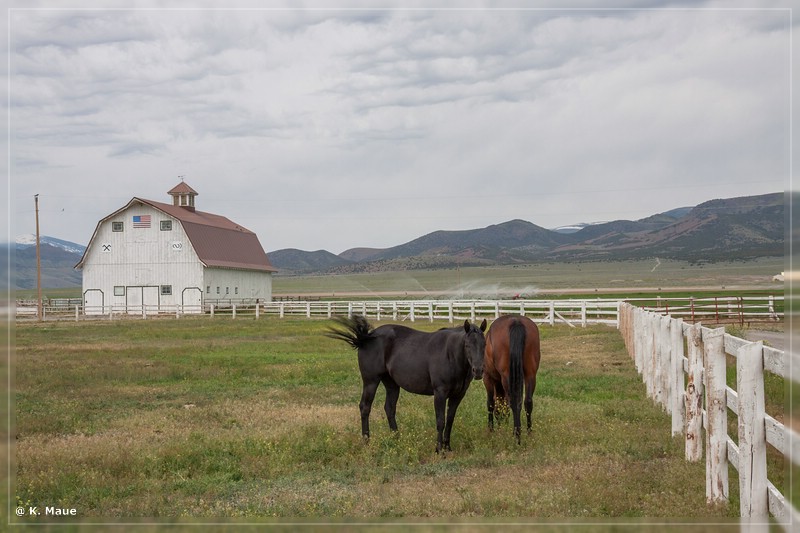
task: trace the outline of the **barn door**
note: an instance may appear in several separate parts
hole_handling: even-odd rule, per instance
[[[84,314],[89,315],[104,314],[105,311],[104,306],[104,293],[98,289],[90,289],[85,291],[84,296]]]
[[[182,304],[184,313],[202,313],[202,290],[197,287],[188,287],[183,290],[182,295]]]
[[[128,314],[157,314],[159,311],[159,287],[155,286],[128,286],[126,292],[126,306]]]

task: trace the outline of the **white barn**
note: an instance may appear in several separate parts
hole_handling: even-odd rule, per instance
[[[270,301],[272,294],[272,275],[276,270],[271,265],[255,233],[222,216],[195,210],[195,197],[199,194],[183,181],[167,193],[173,197],[172,205],[135,197],[123,207],[100,220],[82,258],[75,268],[82,270],[83,303],[87,314],[107,314],[111,312],[147,313],[168,312],[201,312],[204,303],[210,301]]]

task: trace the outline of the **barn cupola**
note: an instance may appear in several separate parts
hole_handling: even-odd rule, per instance
[[[199,194],[184,182],[182,181],[167,193],[173,197],[173,205],[176,206],[182,207],[190,211],[195,211],[195,197]]]

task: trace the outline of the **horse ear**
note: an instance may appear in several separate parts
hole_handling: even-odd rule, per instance
[[[464,328],[466,333],[470,333],[471,329],[471,323],[468,321],[470,320],[465,320],[464,324]]]
[[[488,320],[484,319],[480,327],[480,330],[483,332],[485,332],[487,327],[487,321]]]

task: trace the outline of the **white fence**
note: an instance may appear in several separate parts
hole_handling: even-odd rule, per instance
[[[538,322],[547,324],[564,323],[574,327],[600,323],[616,326],[619,300],[470,300],[466,301],[434,300],[387,301],[381,300],[353,302],[343,301],[281,301],[254,303],[249,302],[217,304],[206,304],[202,306],[174,306],[84,307],[76,303],[70,307],[45,307],[43,315],[44,320],[63,320],[135,318],[146,318],[158,316],[177,317],[200,314],[236,318],[290,317],[323,319],[338,315],[362,314],[371,319],[414,322],[447,320],[452,323],[469,319],[496,318],[504,314],[518,313],[530,317]],[[17,306],[17,319],[35,319],[37,310],[35,306]]]
[[[242,317],[281,317],[329,318],[336,315],[363,314],[371,319],[415,322],[441,320],[452,322],[466,319],[495,318],[505,314],[522,314],[540,323],[548,324],[565,323],[571,326],[598,324],[617,325],[619,299],[597,299],[571,300],[416,300],[398,301],[376,300],[351,302],[335,300],[325,301],[288,301],[258,302],[242,300],[220,301],[191,306],[124,306],[84,307],[79,300],[52,300],[43,307],[43,320],[69,320],[138,317],[199,315]],[[646,309],[682,317],[688,321],[702,320],[706,323],[748,323],[780,320],[783,316],[783,296],[762,296],[758,297],[668,298],[630,299],[626,300]],[[18,319],[37,318],[36,301],[17,302],[16,314]]]
[[[622,303],[620,307],[619,326],[627,348],[646,385],[647,393],[672,415],[672,435],[684,434],[686,460],[695,461],[701,460],[705,446],[706,468],[706,493],[709,504],[727,502],[729,493],[728,464],[738,470],[741,516],[749,524],[766,524],[770,514],[788,530],[800,522],[800,514],[767,477],[767,443],[790,460],[800,465],[800,435],[765,412],[764,371],[800,382],[800,365],[797,356],[764,346],[761,342],[753,343],[725,334],[724,328],[708,329],[698,323],[690,326],[683,321]],[[726,353],[736,358],[736,391],[726,386]],[[728,435],[727,418],[729,409],[738,416],[737,443]]]

